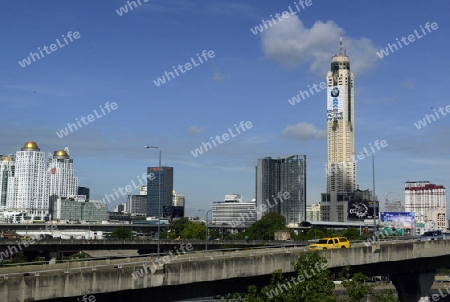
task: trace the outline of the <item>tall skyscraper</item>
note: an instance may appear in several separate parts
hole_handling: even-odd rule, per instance
[[[405,183],[405,212],[415,212],[415,217],[417,222],[422,222],[433,221],[434,228],[445,230],[447,228],[446,209],[446,190],[444,186],[432,184],[428,181],[409,181]]]
[[[14,157],[5,155],[4,156],[0,155],[0,209],[4,209],[6,208],[6,204],[8,191],[8,186],[9,178],[14,176],[14,172],[15,166]]]
[[[356,164],[354,160],[354,79],[353,72],[350,72],[350,64],[349,59],[342,47],[342,35],[341,42],[340,53],[333,56],[331,66],[331,70],[327,74],[327,150],[326,183],[326,193],[322,194],[321,211],[322,221],[346,221],[348,202],[352,193],[356,190]]]
[[[164,167],[158,168],[160,167],[148,167],[148,174],[152,173],[155,177],[152,179],[148,179],[147,184],[147,216],[157,217],[161,216],[162,217],[164,206],[172,206],[173,190],[173,167]],[[159,205],[159,199],[161,196],[161,202]]]
[[[284,216],[287,224],[294,223],[299,223],[306,219],[306,155],[291,155],[293,156],[280,157],[276,160],[269,157],[258,159],[256,170],[256,203],[257,209],[264,209],[263,206],[267,207],[267,211],[257,211],[257,221],[267,212],[277,212]],[[289,198],[281,198],[284,193],[288,194]]]
[[[78,178],[74,176],[74,172],[73,159],[70,159],[69,155],[69,151],[67,147],[63,150],[59,150],[54,152],[53,156],[49,156],[47,163],[47,168],[49,180],[49,197],[50,201],[55,201],[59,198],[64,197],[69,197],[78,194]]]
[[[46,166],[45,157],[45,153],[40,151],[38,145],[34,142],[27,142],[21,150],[16,152],[14,176],[9,178],[8,189],[12,193],[8,193],[7,204],[7,208],[21,212],[25,212],[27,216],[31,216],[34,220],[43,219],[48,216],[49,212],[48,177]]]

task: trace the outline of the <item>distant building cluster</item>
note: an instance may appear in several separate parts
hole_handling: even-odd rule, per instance
[[[1,191],[0,200],[0,220],[5,222],[18,223],[28,220],[36,221],[46,221],[54,219],[71,219],[76,216],[85,219],[91,217],[107,217],[104,207],[91,209],[92,203],[86,206],[89,201],[89,189],[85,187],[78,187],[78,180],[74,173],[73,161],[69,155],[69,149],[58,150],[46,157],[35,142],[28,142],[15,154],[0,156],[0,187]]]

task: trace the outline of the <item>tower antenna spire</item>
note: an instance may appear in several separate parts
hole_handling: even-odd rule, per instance
[[[340,36],[340,53],[342,56],[343,52],[343,36],[341,31]]]

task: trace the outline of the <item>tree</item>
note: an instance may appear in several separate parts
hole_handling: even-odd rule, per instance
[[[259,294],[254,286],[248,287],[247,297],[250,302],[270,301],[285,302],[335,302],[337,298],[334,292],[334,284],[330,277],[330,272],[327,266],[327,262],[325,257],[321,257],[317,251],[302,253],[294,265],[296,275],[289,279],[285,279],[280,270],[275,271],[272,276],[270,285],[263,288]]]
[[[130,239],[132,238],[132,234],[130,230],[128,228],[124,227],[118,227],[120,228],[115,228],[111,234],[110,235],[111,238],[124,239]]]
[[[369,296],[373,298],[373,301],[382,302],[397,302],[399,301],[394,294],[392,290],[388,289],[382,290],[377,292],[374,290],[379,284],[370,284],[366,282],[368,278],[363,274],[358,272],[352,275],[350,272],[350,268],[346,266],[341,273],[342,284],[345,288],[344,293],[345,297],[340,301],[347,302],[359,302],[364,298]]]
[[[285,217],[278,213],[274,212],[270,212],[265,214],[262,218],[251,225],[245,232],[241,233],[241,236],[248,236],[249,239],[256,240],[273,240],[275,231],[288,229],[286,227],[286,221]]]
[[[181,237],[184,239],[205,239],[206,237],[206,227],[204,223],[197,223],[189,222],[186,226],[181,233]]]
[[[340,236],[348,238],[350,240],[358,240],[362,239],[362,236],[360,234],[360,230],[354,227],[350,227],[340,232],[339,235]]]

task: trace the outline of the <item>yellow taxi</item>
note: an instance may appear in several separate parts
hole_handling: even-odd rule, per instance
[[[324,238],[320,239],[317,243],[311,244],[309,245],[308,250],[308,251],[319,250],[327,249],[342,248],[350,248],[351,246],[350,241],[345,237],[330,237],[328,238]]]

